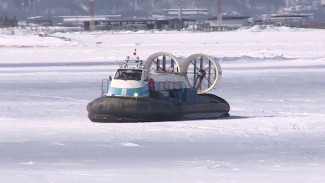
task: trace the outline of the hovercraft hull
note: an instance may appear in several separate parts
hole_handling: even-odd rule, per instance
[[[123,122],[143,122],[166,121],[188,120],[201,119],[209,119],[227,116],[229,116],[230,105],[225,100],[215,95],[209,94],[201,94],[197,96],[197,101],[194,103],[189,103],[183,102],[175,98],[158,99],[150,97],[138,97],[104,96],[100,97],[89,103],[87,107],[89,119],[94,122],[114,123]]]

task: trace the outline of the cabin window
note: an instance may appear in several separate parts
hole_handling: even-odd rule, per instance
[[[142,70],[138,70],[126,69],[118,69],[116,73],[114,79],[127,80],[141,80]]]

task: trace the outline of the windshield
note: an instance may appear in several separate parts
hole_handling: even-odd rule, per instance
[[[141,79],[142,71],[142,70],[125,69],[118,69],[116,73],[114,79],[129,80],[139,80]]]

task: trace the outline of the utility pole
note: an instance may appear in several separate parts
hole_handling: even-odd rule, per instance
[[[52,26],[51,13],[50,12],[49,3],[47,3],[48,19],[48,23],[49,25],[47,26]]]
[[[183,27],[183,15],[182,17],[183,12],[183,8],[179,3],[179,7],[178,18],[180,22],[180,27],[181,25],[180,29],[184,28]]]
[[[94,31],[95,29],[94,14],[94,0],[89,0],[90,4],[90,28],[89,26],[90,31]]]
[[[222,25],[222,0],[218,0],[217,5],[217,12],[218,10],[217,15],[217,23],[220,28]]]

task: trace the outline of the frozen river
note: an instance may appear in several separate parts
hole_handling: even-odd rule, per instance
[[[0,180],[7,183],[64,182],[201,182],[325,182],[325,70],[324,31],[300,30],[277,30],[254,32],[242,31],[208,34],[204,33],[124,34],[112,35],[104,33],[63,34],[72,42],[62,43],[54,38],[40,38],[25,34],[18,42],[19,35],[13,37],[5,35],[0,36],[4,45],[0,49]],[[181,49],[172,54],[188,56],[190,51],[198,51],[192,44],[203,45],[201,52],[217,57],[223,69],[223,78],[220,85],[212,92],[227,100],[231,105],[230,117],[211,120],[124,124],[103,124],[91,123],[87,117],[86,104],[100,95],[101,79],[106,78],[114,73],[116,55],[132,46],[122,43],[126,37],[142,48],[148,48],[144,54],[151,52],[162,51],[163,45],[171,45],[176,50],[178,44],[191,50]],[[213,55],[213,45],[205,46],[218,41],[217,47],[223,44],[222,50],[228,50],[223,57],[219,51]],[[217,36],[228,34],[238,38],[238,43],[243,43],[246,47],[239,47],[234,38],[228,40]],[[99,38],[104,39],[102,47],[91,43]],[[312,40],[287,35],[307,35]],[[107,52],[107,57],[96,58],[99,49],[104,56]],[[138,40],[139,36],[153,39],[142,42]],[[31,47],[18,48],[12,45],[31,45]],[[279,47],[275,44],[282,45],[294,45],[294,49],[290,47]],[[39,50],[58,52],[47,55]],[[295,50],[305,50],[294,57]],[[189,35],[192,36],[193,43],[187,41]],[[88,57],[98,59],[81,61]],[[273,54],[281,51],[280,57]],[[153,44],[161,40],[161,45]],[[106,39],[111,44],[105,45]],[[43,47],[37,47],[41,42]],[[276,39],[270,42],[275,35]],[[258,46],[263,47],[261,52]],[[39,53],[33,56],[32,52]],[[17,54],[11,54],[16,50]]]

